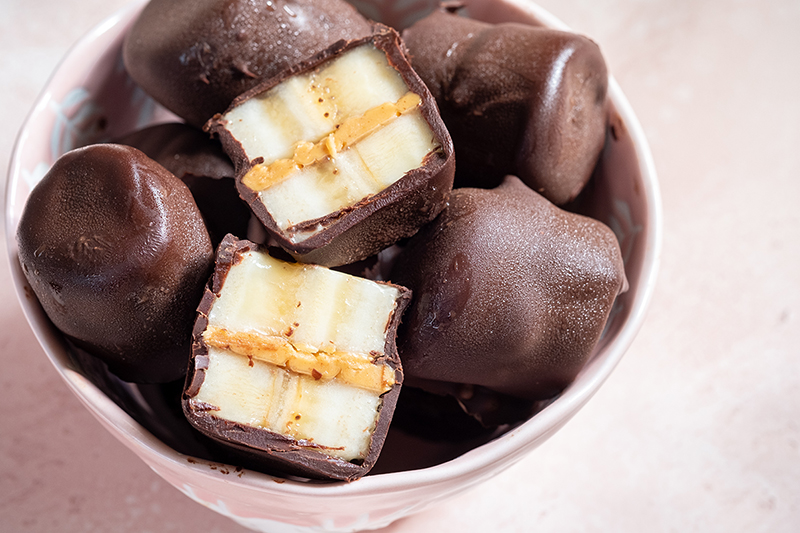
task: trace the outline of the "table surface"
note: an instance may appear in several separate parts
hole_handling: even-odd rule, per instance
[[[610,67],[637,114],[650,143],[660,179],[665,219],[663,257],[659,280],[647,318],[636,340],[604,387],[566,427],[510,470],[437,508],[397,522],[384,531],[476,532],[481,531],[798,531],[800,525],[800,210],[797,206],[800,195],[800,3],[795,0],[710,0],[699,2],[660,0],[542,0],[540,4],[599,43]],[[8,303],[0,308],[0,405],[0,528],[4,531],[64,532],[239,531],[243,528],[197,504],[167,484],[99,425],[62,383],[28,328],[9,281],[1,282],[0,298]],[[7,126],[0,133],[0,168],[6,170],[17,131],[57,62],[82,34],[124,4],[124,0],[40,1],[0,0],[0,96]],[[0,278],[9,280],[8,262],[0,261]]]

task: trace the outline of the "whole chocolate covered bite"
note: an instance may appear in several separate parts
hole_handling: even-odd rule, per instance
[[[456,186],[493,188],[508,174],[518,175],[528,186],[560,206],[575,198],[588,181],[606,139],[608,70],[598,46],[588,38],[572,33],[514,23],[490,24],[466,18],[446,10],[439,10],[402,32],[413,66],[435,97],[454,142],[457,162]]]
[[[408,378],[480,385],[505,394],[533,400],[551,398],[570,383],[588,359],[601,334],[615,298],[627,286],[619,246],[613,232],[598,221],[561,210],[512,176],[495,189],[455,189],[441,215],[411,239],[392,269],[391,280],[413,290],[414,297],[398,336],[398,349]]]
[[[123,54],[126,67],[132,78],[158,102],[194,126],[201,127],[213,114],[224,111],[233,99],[257,83],[259,79],[272,76],[341,39],[351,39],[369,35],[372,25],[351,6],[342,0],[151,0],[144,9],[126,37]]]
[[[186,372],[194,314],[213,262],[213,251],[203,220],[187,187],[171,173],[132,147],[104,143],[77,149],[61,156],[29,196],[18,226],[19,259],[26,277],[52,323],[70,339],[108,364],[110,370],[124,380],[138,382],[167,382],[180,378]]]
[[[241,237],[246,236],[252,212],[239,196],[234,179],[235,173],[233,164],[223,150],[219,142],[200,130],[184,123],[161,123],[132,132],[117,140],[117,143],[131,146],[140,150],[180,179],[188,186],[203,217],[214,247],[218,245],[226,234],[231,233]]]

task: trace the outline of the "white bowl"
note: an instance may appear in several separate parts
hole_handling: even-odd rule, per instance
[[[16,229],[26,198],[35,184],[60,155],[74,147],[118,136],[152,123],[174,119],[132,83],[122,65],[120,49],[124,34],[146,1],[137,0],[92,30],[72,48],[55,71],[20,132],[12,156],[6,193],[6,233],[13,280],[26,317],[47,355],[70,389],[106,428],[167,481],[198,502],[250,528],[263,531],[349,531],[380,528],[397,519],[422,510],[463,491],[509,467],[561,428],[594,394],[611,373],[639,330],[654,287],[661,243],[661,209],[656,177],[649,149],[637,119],[616,82],[611,78],[609,95],[618,116],[614,123],[615,138],[605,149],[595,181],[590,214],[606,222],[620,238],[630,289],[617,300],[603,338],[587,366],[561,395],[531,419],[499,437],[470,449],[413,442],[419,463],[400,456],[372,474],[352,483],[311,483],[283,479],[192,455],[178,439],[182,435],[178,416],[156,405],[161,399],[150,389],[122,383],[88,361],[71,353],[42,310],[26,283],[17,259]],[[569,29],[539,6],[524,0],[468,0],[469,16],[490,22],[516,21]],[[408,24],[439,3],[434,0],[413,3],[410,11],[397,2],[372,0],[355,2],[367,15],[400,27]],[[391,441],[387,441],[387,454],[391,455]],[[410,444],[403,440],[396,449]]]

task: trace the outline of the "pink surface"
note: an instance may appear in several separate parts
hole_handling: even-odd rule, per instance
[[[391,531],[578,530],[795,530],[800,520],[796,497],[800,484],[797,341],[799,220],[790,202],[798,192],[798,103],[793,91],[800,80],[797,70],[778,69],[787,53],[794,66],[800,39],[790,36],[800,19],[799,9],[787,3],[740,3],[730,12],[722,2],[693,7],[658,1],[645,5],[617,2],[579,6],[577,2],[541,3],[567,23],[597,39],[649,136],[661,179],[667,225],[661,278],[650,314],[634,345],[604,388],[561,432],[505,473],[444,504],[391,526]],[[8,282],[0,290],[11,303],[2,310],[3,353],[0,477],[4,499],[0,504],[0,526],[9,531],[131,531],[238,530],[230,521],[202,508],[170,487],[100,427],[67,390],[30,333]],[[11,2],[2,18],[4,49],[2,79],[9,126],[2,136],[0,162],[5,169],[17,130],[41,87],[68,45],[123,3],[87,2],[72,6],[53,3],[47,26],[34,24],[34,5]],[[2,262],[0,276],[9,278],[8,266]]]

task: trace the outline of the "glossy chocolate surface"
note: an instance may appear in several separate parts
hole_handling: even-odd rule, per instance
[[[124,380],[142,382],[168,382],[182,377],[188,361],[194,312],[213,262],[213,251],[203,220],[187,187],[171,173],[132,147],[104,143],[74,150],[62,156],[31,193],[18,227],[19,258],[27,279],[52,322],[73,341],[106,362],[111,370]]]
[[[608,80],[606,65],[597,45],[588,38],[572,33],[514,23],[491,25],[442,10],[433,13],[402,33],[414,68],[433,93],[455,145],[457,164],[456,186],[493,188],[508,174],[517,175],[530,187],[558,205],[573,200],[588,181],[605,141],[607,117],[606,95]]]
[[[235,186],[233,165],[218,142],[200,130],[183,123],[162,123],[133,132],[117,140],[118,143],[135,147],[149,157],[162,165],[188,186],[204,219],[214,247],[218,245],[226,234],[231,233],[240,237],[246,237],[251,213],[249,207],[241,200]]]
[[[155,124],[132,132],[116,140],[115,142],[135,147],[163,166],[178,178],[183,179],[190,176],[217,179],[234,178],[234,166],[218,143],[201,130],[180,122]]]
[[[414,298],[398,335],[398,348],[408,378],[480,385],[499,392],[531,400],[550,398],[562,390],[585,364],[600,336],[616,296],[627,287],[618,242],[609,228],[597,221],[559,209],[513,176],[494,189],[454,189],[447,207],[437,219],[413,237],[395,262],[390,279],[413,290]]]

